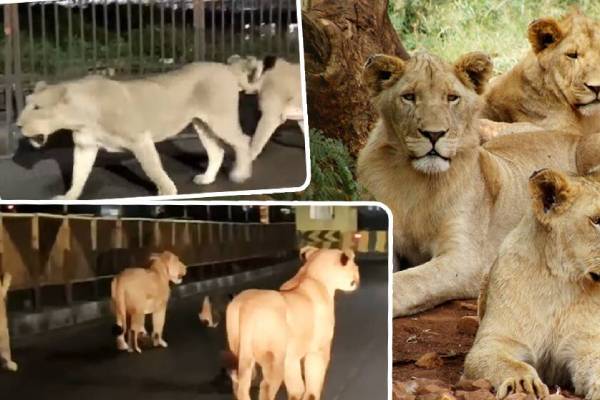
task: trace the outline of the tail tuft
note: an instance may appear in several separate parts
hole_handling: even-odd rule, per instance
[[[229,351],[223,351],[222,350],[221,355],[222,364],[227,371],[237,371],[238,367],[238,362],[239,364],[238,358],[233,352]]]
[[[115,336],[119,336],[123,334],[124,332],[123,328],[120,326],[116,324],[115,323],[112,327],[112,334]]]

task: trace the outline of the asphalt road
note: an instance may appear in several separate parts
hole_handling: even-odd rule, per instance
[[[18,340],[13,347],[14,357],[21,369],[16,373],[0,372],[0,392],[12,399],[109,400],[128,399],[232,399],[232,394],[227,380],[220,378],[219,354],[225,342],[223,328],[212,329],[202,326],[197,318],[202,297],[194,296],[172,302],[167,315],[165,338],[169,345],[169,349],[148,349],[142,355],[122,353],[115,351],[110,331],[112,320],[108,319]],[[361,287],[354,293],[337,295],[336,305],[337,319],[331,363],[324,392],[323,399],[387,399],[387,266],[385,261],[361,261]],[[255,287],[276,287],[285,277],[257,281]],[[277,399],[287,398],[281,390]]]
[[[209,185],[197,185],[192,182],[194,176],[205,171],[207,164],[207,156],[195,132],[189,127],[184,132],[189,133],[157,144],[158,149],[164,169],[177,186],[179,194],[188,194],[301,187],[306,179],[305,138],[296,122],[290,121],[280,127],[253,165],[253,174],[246,182],[239,184],[229,181],[228,174],[234,160],[233,151],[227,147],[225,161],[214,183]],[[70,132],[61,132],[51,135],[47,144],[42,149],[34,149],[27,140],[21,138],[14,156],[0,158],[0,197],[4,200],[45,200],[64,193],[70,186],[73,162],[73,145]],[[147,177],[134,157],[129,153],[111,153],[100,151],[80,199],[105,199],[156,195],[156,187]],[[256,96],[242,95],[240,102],[240,122],[245,134],[252,136],[260,118]]]

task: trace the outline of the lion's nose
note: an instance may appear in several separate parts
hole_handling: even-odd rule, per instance
[[[591,85],[585,84],[585,86],[597,96],[600,92],[600,86],[596,85]]]
[[[420,134],[429,139],[432,144],[434,144],[443,136],[447,133],[447,130],[443,131],[431,131],[423,130],[419,129]]]

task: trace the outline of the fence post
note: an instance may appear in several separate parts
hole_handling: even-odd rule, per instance
[[[5,78],[5,84],[4,91],[6,111],[6,125],[3,133],[0,138],[0,152],[4,154],[8,153],[10,142],[10,128],[13,118],[13,104],[12,100],[13,92],[13,36],[18,33],[14,30],[12,9],[17,5],[11,4],[4,6],[4,33],[7,39],[5,43],[5,64],[4,68]]]
[[[194,22],[194,57],[196,61],[201,60],[205,60],[205,7],[204,0],[194,0],[193,6]]]

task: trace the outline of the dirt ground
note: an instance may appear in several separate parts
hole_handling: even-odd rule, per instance
[[[486,380],[468,381],[460,380],[465,356],[472,345],[478,325],[476,301],[454,301],[417,315],[393,320],[393,400],[496,400],[491,385]],[[551,395],[547,400],[574,400],[578,398],[568,391],[554,387],[550,389]],[[535,396],[519,393],[508,396],[505,400],[535,400]]]

